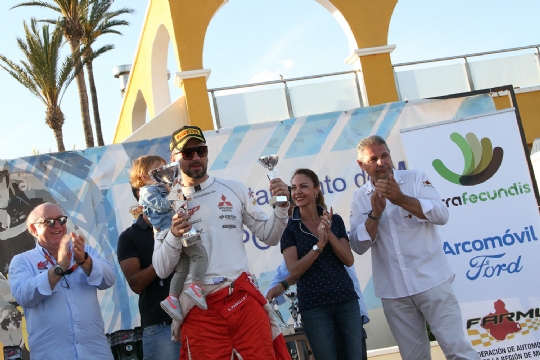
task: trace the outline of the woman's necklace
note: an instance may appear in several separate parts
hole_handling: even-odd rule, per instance
[[[317,230],[320,220],[320,216],[319,218],[318,214],[312,219],[307,219],[307,216],[303,217],[305,218],[301,220],[304,225],[311,233],[312,234],[317,237]]]

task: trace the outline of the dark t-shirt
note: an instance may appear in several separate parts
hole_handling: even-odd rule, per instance
[[[145,222],[141,214],[136,222],[131,227],[127,229],[120,235],[117,250],[118,262],[130,258],[139,258],[141,269],[147,268],[152,262],[152,258],[154,246],[154,235],[152,227]],[[141,325],[143,328],[147,326],[165,323],[171,324],[172,320],[170,316],[160,307],[160,302],[168,296],[170,283],[172,275],[162,281],[158,276],[140,293],[138,302],[141,319]]]
[[[346,270],[343,263],[337,256],[328,242],[321,253],[309,269],[297,280],[298,304],[300,311],[317,307],[349,301],[358,299],[353,283]],[[318,238],[310,232],[308,228],[301,223],[299,209],[297,206],[293,211],[293,215],[289,220],[281,239],[281,251],[291,246],[297,246],[298,260],[305,256],[313,247],[318,242]],[[338,214],[333,214],[331,230],[338,239],[344,238],[349,241],[342,218]],[[324,208],[319,206],[318,210],[321,215]]]

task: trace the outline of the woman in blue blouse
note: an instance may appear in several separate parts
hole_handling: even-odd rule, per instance
[[[358,299],[353,283],[344,266],[352,266],[354,260],[343,220],[339,215],[326,211],[318,177],[314,172],[308,169],[297,169],[291,179],[292,197],[296,205],[281,239],[281,250],[290,273],[297,281],[298,303],[304,329],[316,359],[338,360],[335,338],[335,331],[339,334],[341,350],[344,359],[362,359],[362,322],[358,304]]]

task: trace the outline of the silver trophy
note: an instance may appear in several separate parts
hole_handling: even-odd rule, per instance
[[[188,212],[188,199],[183,195],[181,185],[177,183],[173,187],[170,192],[168,198],[174,210],[178,213],[187,214]],[[197,230],[192,227],[189,232],[185,233],[182,238],[183,246],[188,247],[194,244],[198,243],[202,241],[201,234],[202,230]]]
[[[279,325],[281,331],[283,335],[289,335],[294,333],[295,332],[293,327],[288,324],[287,323],[284,319],[279,309],[279,305],[277,301],[278,300],[274,298],[270,303],[271,306],[274,314],[280,321],[281,322]]]
[[[180,183],[174,184],[174,182],[180,173],[179,162],[174,162],[149,171],[149,176],[155,181],[159,183],[168,185],[171,189],[168,196],[172,208],[178,213],[187,214],[188,212],[188,203],[187,199],[182,192]],[[186,247],[190,246],[201,241],[202,239],[200,233],[203,231],[197,231],[192,227],[190,231],[184,234],[182,238],[183,245]]]
[[[284,326],[288,327],[288,325],[284,319],[280,311],[279,310],[279,305],[277,301],[278,300],[274,298],[270,303],[272,307],[273,311],[275,315],[281,322]]]
[[[151,179],[158,183],[164,184],[171,187],[178,176],[180,170],[178,162],[174,162],[151,170],[148,173]]]
[[[270,181],[274,179],[278,177],[278,169],[274,167],[277,165],[279,157],[276,154],[271,155],[261,156],[259,159],[259,163],[270,171],[267,175]],[[276,196],[272,197],[269,201],[270,205],[281,205],[287,203],[288,199],[287,196],[280,195],[282,196]]]
[[[303,331],[303,328],[299,311],[298,306],[297,294],[295,292],[291,292],[285,294],[286,297],[291,304],[290,308],[289,306],[289,311],[293,319],[295,332]]]

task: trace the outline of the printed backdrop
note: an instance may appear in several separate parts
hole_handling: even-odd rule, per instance
[[[443,243],[443,248],[456,275],[453,286],[460,302],[463,315],[464,328],[469,339],[483,360],[502,359],[540,358],[540,290],[538,286],[530,286],[540,273],[540,263],[538,256],[540,249],[540,218],[531,175],[514,111],[511,109],[469,118],[433,124],[403,131],[402,136],[409,164],[413,168],[423,169],[436,187],[451,214],[448,223],[439,229]]]
[[[82,232],[103,257],[116,265],[116,286],[99,293],[106,334],[139,326],[137,295],[131,292],[117,263],[116,250],[119,234],[133,223],[137,205],[128,182],[132,161],[142,155],[156,154],[168,159],[169,137],[144,141],[118,144],[85,150],[35,156],[0,162],[0,311],[1,316],[0,345],[18,345],[24,342],[24,315],[11,296],[7,280],[8,265],[12,256],[34,246],[26,232],[24,223],[29,212],[37,204],[48,201],[61,205],[68,212],[68,229]],[[381,135],[388,140],[396,168],[407,168],[399,129],[455,118],[460,118],[495,111],[494,103],[488,95],[454,99],[400,102],[273,122],[254,124],[204,132],[210,148],[208,171],[211,175],[240,180],[251,188],[259,204],[270,213],[267,172],[257,161],[261,155],[278,154],[280,175],[287,183],[296,167],[309,167],[318,173],[327,204],[343,217],[347,225],[351,193],[369,179],[356,164],[356,145],[360,139],[372,134]],[[248,253],[252,270],[262,290],[266,288],[282,258],[278,247],[267,248],[246,230],[244,240]],[[375,297],[371,280],[371,261],[369,255],[355,257],[355,266],[369,310],[381,307],[380,300]],[[288,319],[288,312],[285,306],[281,311]]]

